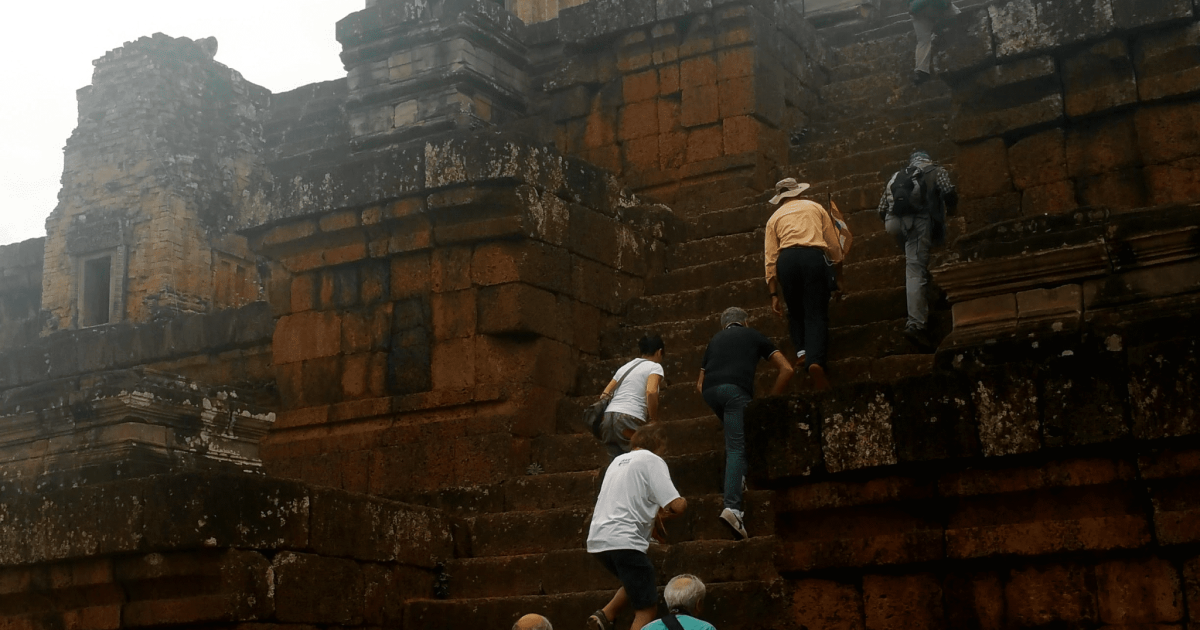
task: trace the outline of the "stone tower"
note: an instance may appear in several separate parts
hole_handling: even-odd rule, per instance
[[[93,84],[79,90],[79,122],[65,149],[65,167],[59,205],[48,219],[42,305],[47,314],[45,332],[122,322],[143,322],[179,313],[201,313],[258,300],[259,294],[256,265],[243,240],[223,230],[238,207],[257,192],[250,182],[261,182],[263,143],[260,114],[269,103],[269,92],[243,79],[239,73],[213,60],[217,42],[211,38],[197,42],[158,35],[127,44],[95,61]]]

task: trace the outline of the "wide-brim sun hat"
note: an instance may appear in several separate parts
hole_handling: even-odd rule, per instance
[[[784,199],[798,196],[811,187],[808,183],[799,183],[793,178],[787,178],[778,182],[775,186],[776,195],[770,201],[771,204],[778,204]]]

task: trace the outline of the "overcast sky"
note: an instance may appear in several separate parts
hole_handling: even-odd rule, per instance
[[[197,39],[214,35],[220,44],[216,60],[241,72],[247,79],[278,93],[305,84],[344,76],[334,35],[336,21],[364,7],[364,0],[207,0],[203,2],[178,2],[174,0],[36,0],[6,3],[0,34],[0,94],[0,238],[0,245],[44,235],[44,219],[55,208],[63,165],[62,148],[75,125],[76,111],[75,90],[91,83],[92,61],[131,40],[158,32]]]

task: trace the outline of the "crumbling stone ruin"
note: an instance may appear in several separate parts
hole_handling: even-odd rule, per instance
[[[1189,0],[965,0],[937,43],[937,81],[910,86],[913,38],[902,2],[885,0],[870,11],[817,12],[780,0],[374,0],[336,25],[347,77],[273,95],[213,59],[217,42],[153,35],[97,59],[92,85],[79,91],[79,126],[66,145],[63,189],[44,238],[0,247],[0,628],[503,628],[528,611],[573,629],[610,596],[616,582],[582,548],[605,456],[577,419],[647,330],[663,334],[667,347],[662,414],[671,437],[668,464],[691,509],[668,529],[673,544],[650,551],[661,579],[692,572],[709,583],[707,620],[725,629],[1078,628],[1193,628],[1200,625],[1200,459],[1195,318],[1200,292],[1200,9]],[[785,326],[770,313],[762,269],[762,227],[773,209],[762,192],[786,175],[811,183],[815,199],[839,203],[856,237],[831,316],[833,390],[760,400],[749,411],[751,474],[746,541],[732,542],[718,521],[724,445],[719,424],[692,387],[700,357],[724,307],[746,307],[753,326],[782,342]],[[952,169],[963,197],[936,266],[938,352],[918,354],[904,339],[904,260],[874,213],[885,179],[919,146]]]

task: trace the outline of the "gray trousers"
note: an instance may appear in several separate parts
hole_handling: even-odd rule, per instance
[[[932,40],[936,26],[943,20],[962,13],[952,2],[948,10],[913,15],[912,20],[917,40],[915,59],[916,70],[931,74],[932,54]]]
[[[931,235],[932,219],[927,215],[898,216],[889,214],[885,221],[885,229],[905,251],[906,265],[905,269],[908,318],[906,328],[927,329],[929,310],[927,292],[930,276],[928,268],[932,243]]]

